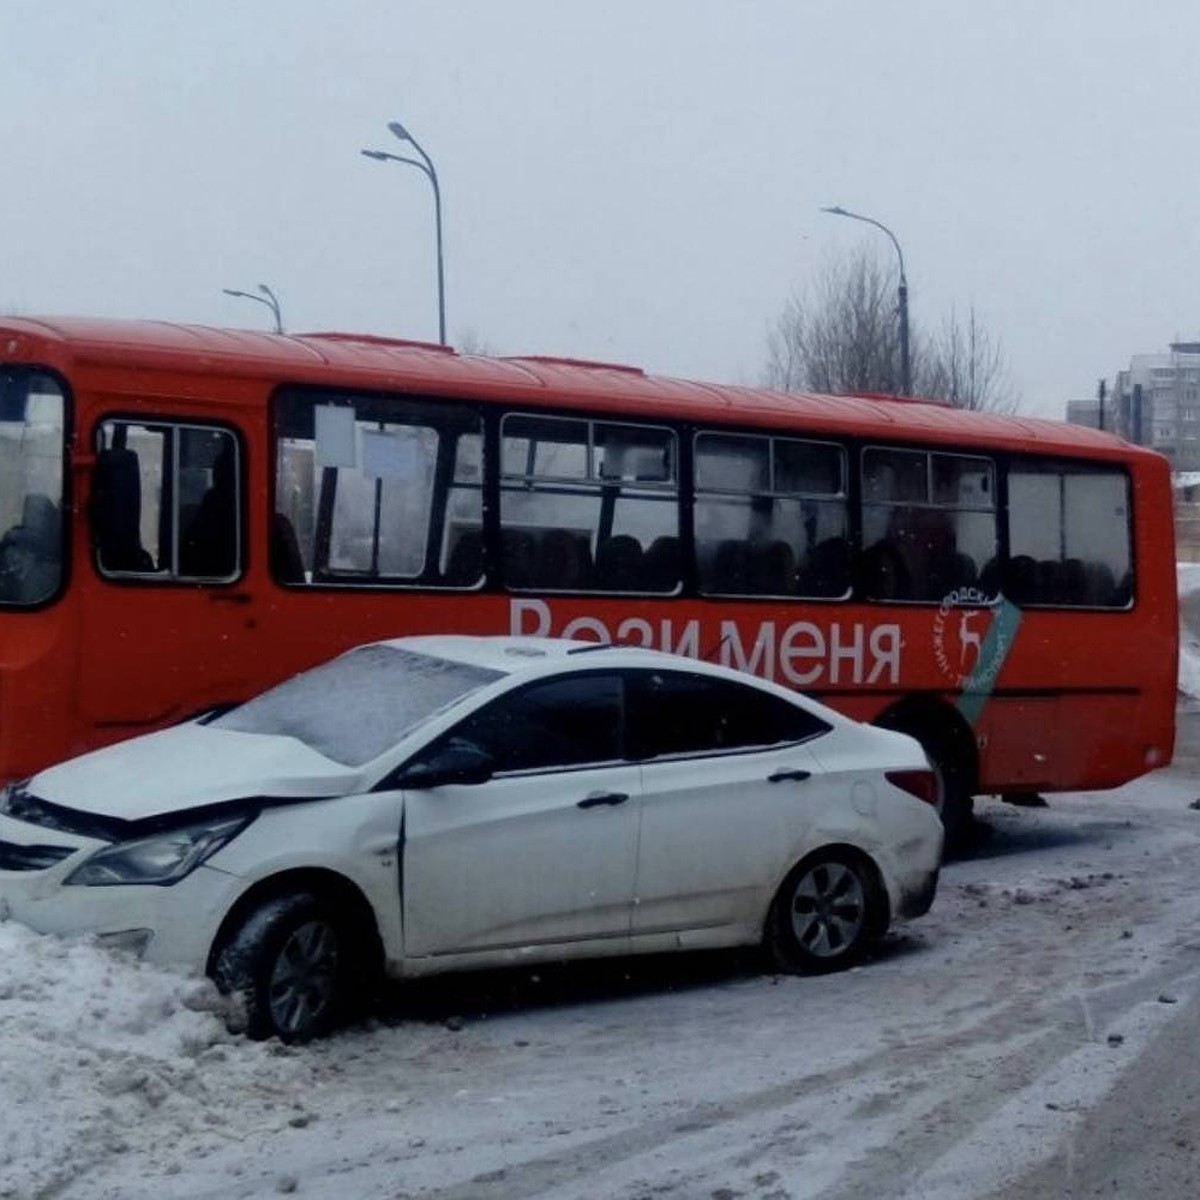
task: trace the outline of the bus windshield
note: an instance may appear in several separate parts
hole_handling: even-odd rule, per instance
[[[65,400],[61,386],[45,372],[0,367],[0,604],[8,606],[35,606],[52,599],[58,591],[63,577],[64,548],[62,514],[64,467]]]

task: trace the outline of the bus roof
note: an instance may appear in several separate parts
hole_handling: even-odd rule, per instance
[[[969,412],[940,402],[874,395],[823,395],[688,381],[650,375],[636,367],[541,356],[499,358],[459,354],[451,348],[429,343],[344,333],[276,334],[161,322],[63,317],[31,318],[0,318],[0,361],[38,362],[68,370],[73,366],[122,367],[182,374],[220,370],[230,375],[312,385],[415,392],[419,394],[605,411],[645,420],[666,419],[768,427],[796,424],[811,433],[984,446],[1099,457],[1151,454],[1109,433],[1056,420]]]

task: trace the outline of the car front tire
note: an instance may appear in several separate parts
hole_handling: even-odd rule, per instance
[[[764,943],[773,966],[784,973],[824,974],[854,965],[881,938],[887,927],[887,901],[876,873],[863,857],[841,850],[818,851],[793,868],[778,891],[768,915]]]
[[[215,959],[212,975],[220,991],[239,997],[244,1007],[246,1034],[257,1040],[276,1037],[287,1043],[300,1043],[328,1033],[347,1017],[354,964],[354,940],[349,922],[318,897],[304,891],[269,899],[251,912],[226,941]]]

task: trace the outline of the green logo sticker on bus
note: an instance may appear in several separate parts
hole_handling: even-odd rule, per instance
[[[972,726],[976,723],[1013,645],[1022,619],[1022,610],[1004,597],[993,607],[985,594],[972,587],[951,591],[941,602],[934,620],[934,652],[939,668],[961,690],[956,708]],[[984,634],[982,626],[989,611],[993,614],[991,623]]]

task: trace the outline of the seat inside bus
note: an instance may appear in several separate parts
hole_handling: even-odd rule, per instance
[[[31,493],[24,498],[21,521],[6,532],[0,540],[0,598],[20,603],[34,603],[49,598],[58,588],[62,571],[61,514],[58,505],[48,496],[41,493]]]
[[[237,533],[236,460],[232,441],[225,438],[212,464],[211,481],[189,523],[182,533],[179,554],[179,569],[181,576],[223,578],[234,575],[237,565]]]
[[[98,452],[93,477],[92,516],[93,537],[100,564],[105,571],[118,572],[149,573],[156,569],[154,560],[141,544],[140,530],[142,501],[140,465],[136,451],[122,447],[109,447]]]

